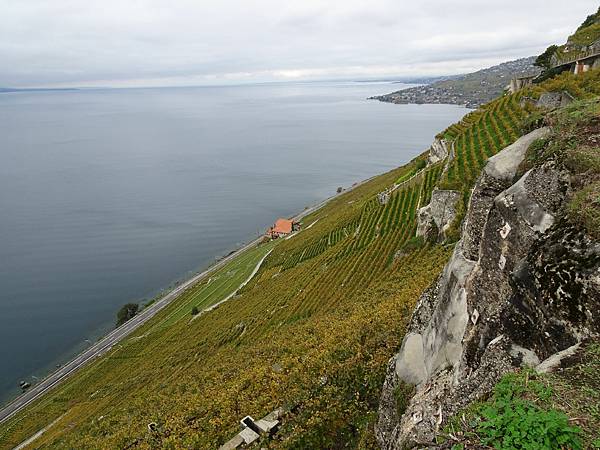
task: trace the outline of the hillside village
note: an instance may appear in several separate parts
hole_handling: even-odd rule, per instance
[[[519,76],[537,75],[541,70],[534,66],[535,57],[530,57],[504,63],[469,74],[446,80],[437,81],[431,84],[405,89],[372,98],[380,101],[401,104],[452,104],[475,108],[494,99],[502,93],[512,78]]]

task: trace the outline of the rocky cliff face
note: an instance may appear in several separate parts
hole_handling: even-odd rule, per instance
[[[567,199],[571,188],[569,175],[557,160],[548,160],[517,178],[518,169],[531,142],[549,133],[549,129],[539,129],[523,137],[489,160],[473,191],[463,229],[462,239],[457,243],[452,258],[435,284],[423,294],[415,310],[400,351],[390,362],[381,400],[377,436],[381,448],[396,449],[433,444],[436,433],[447,418],[488,392],[504,373],[526,365],[534,367],[555,354],[600,331],[600,244],[564,219]],[[413,385],[414,394],[403,412],[397,403],[397,393],[406,391]]]

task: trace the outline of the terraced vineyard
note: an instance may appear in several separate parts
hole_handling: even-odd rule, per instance
[[[429,202],[432,191],[442,172],[443,165],[439,163],[424,170],[415,177],[392,192],[386,204],[381,204],[376,198],[372,198],[367,201],[361,210],[345,223],[285,258],[277,262],[271,262],[270,267],[280,267],[280,270],[287,270],[307,260],[311,259],[340,244],[334,258],[350,255],[368,246],[376,240],[385,241],[390,233],[395,233],[395,250],[399,248],[414,234],[415,216],[417,209]]]
[[[450,127],[442,134],[453,143],[455,158],[449,165],[444,179],[449,185],[454,186],[460,185],[471,186],[479,174],[486,160],[508,145],[515,141],[520,135],[519,125],[531,111],[531,107],[521,107],[519,102],[525,91],[520,91],[519,93],[502,97],[467,115],[461,122]]]
[[[329,448],[341,443],[365,449],[373,445],[371,428],[387,361],[401,343],[405,323],[418,296],[436,277],[452,249],[415,240],[417,210],[430,200],[433,189],[440,183],[460,182],[461,188],[473,182],[487,158],[518,137],[518,122],[528,113],[519,106],[519,96],[508,96],[491,103],[445,131],[444,136],[453,138],[456,156],[444,173],[445,160],[420,171],[415,170],[423,156],[400,168],[378,177],[342,195],[304,219],[305,230],[290,239],[279,240],[255,277],[231,300],[193,320],[181,320],[195,304],[201,305],[210,295],[210,284],[197,286],[101,359],[90,365],[42,399],[0,427],[0,448],[11,448],[59,417],[59,421],[35,441],[35,446],[59,448],[216,448],[238,431],[238,419],[248,414],[258,418],[280,405],[288,408],[276,440],[263,444],[272,448]],[[396,187],[384,203],[379,201],[377,194],[395,185],[396,180],[410,180]],[[236,283],[249,271],[259,254],[248,255]],[[156,423],[153,432],[147,426]]]

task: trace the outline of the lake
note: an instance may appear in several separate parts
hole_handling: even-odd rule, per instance
[[[437,133],[469,111],[463,107],[444,105],[394,105],[365,99],[396,90],[401,86],[389,83],[315,82],[311,83],[281,83],[218,87],[131,89],[102,89],[56,92],[0,93],[0,402],[17,395],[19,379],[33,382],[113,328],[117,310],[127,302],[145,302],[175,282],[211,264],[217,258],[254,238],[279,216],[289,216],[335,193],[337,186],[345,186],[404,164],[428,147]]]

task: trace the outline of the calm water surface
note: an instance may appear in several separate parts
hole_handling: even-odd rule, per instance
[[[126,302],[147,300],[174,282],[210,264],[215,259],[256,236],[278,216],[288,216],[334,193],[335,189],[401,165],[428,147],[436,133],[468,112],[464,108],[442,105],[394,105],[364,100],[369,96],[396,90],[398,85],[376,83],[306,83],[202,88],[96,90],[65,92],[0,94],[0,402],[17,394],[18,380],[34,381],[112,328],[117,309]]]

